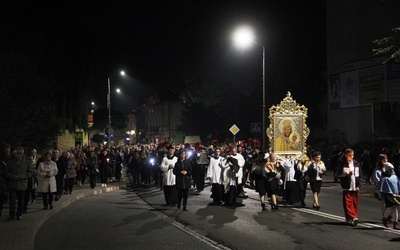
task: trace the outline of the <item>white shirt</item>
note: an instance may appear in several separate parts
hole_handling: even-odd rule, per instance
[[[222,168],[220,165],[220,163],[223,158],[220,155],[216,160],[213,156],[210,160],[209,166],[207,170],[207,177],[211,179],[211,183],[216,184],[222,184],[222,177],[221,179]]]
[[[245,160],[243,156],[239,153],[235,154],[237,155],[233,155],[232,153],[231,157],[237,159],[238,163],[238,164],[240,168],[238,172],[237,174],[236,172],[236,177],[238,177],[238,183],[236,184],[241,184],[242,182],[243,174],[243,170],[242,170],[245,164]]]
[[[168,157],[164,157],[160,166],[160,168],[163,173],[163,185],[170,186],[171,186],[175,185],[175,176],[173,173],[173,167],[171,170],[169,167],[172,163],[172,166],[176,166],[175,165],[178,160],[179,159],[175,156],[173,156],[170,160]]]
[[[298,181],[294,178],[295,174],[295,167],[294,169],[295,161],[293,160],[288,160],[290,159],[283,161],[282,165],[284,166],[285,170],[285,183],[286,185],[286,181]]]

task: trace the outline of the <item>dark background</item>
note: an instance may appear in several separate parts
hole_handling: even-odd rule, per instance
[[[112,77],[112,88],[120,87],[124,94],[117,96],[112,94],[112,107],[127,113],[146,102],[147,98],[157,91],[160,98],[171,98],[170,90],[176,89],[176,93],[194,79],[213,79],[216,85],[230,83],[223,88],[244,90],[251,89],[252,96],[232,96],[236,105],[246,105],[250,115],[243,117],[249,122],[261,122],[262,82],[262,49],[258,45],[241,52],[233,47],[232,34],[236,27],[243,24],[252,26],[256,35],[256,40],[266,48],[266,58],[267,110],[271,105],[278,104],[290,90],[296,101],[310,108],[309,126],[321,126],[322,113],[316,108],[325,94],[326,42],[325,30],[326,26],[324,1],[298,1],[292,0],[258,1],[122,1],[28,1],[10,0],[1,2],[1,34],[0,49],[3,62],[14,62],[13,72],[7,75],[18,74],[18,67],[29,67],[40,82],[46,82],[54,92],[53,96],[59,117],[70,119],[78,125],[83,122],[92,100],[100,107],[106,108],[107,78],[123,69],[129,77],[123,78],[116,75]],[[28,79],[25,86],[30,88]]]

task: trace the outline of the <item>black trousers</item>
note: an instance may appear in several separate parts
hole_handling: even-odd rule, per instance
[[[224,186],[220,184],[216,183],[213,183],[212,186],[212,193],[211,198],[213,198],[213,203],[218,204],[220,204],[223,200],[223,190]]]
[[[5,201],[6,199],[6,195],[3,193],[6,191],[0,188],[0,217],[3,209],[4,200]]]
[[[178,204],[181,204],[183,198],[183,208],[186,208],[188,197],[188,193],[189,189],[187,188],[179,188],[178,191]]]
[[[174,204],[178,203],[177,202],[177,193],[175,187],[175,186],[164,185],[163,188],[165,200],[167,205]]]
[[[109,169],[108,171],[108,168],[101,168],[99,169],[100,171],[100,177],[101,183],[107,183],[108,173]]]
[[[120,163],[117,163],[115,167],[115,175],[116,181],[120,181],[121,177],[121,168],[122,170]]]
[[[158,167],[154,167],[153,170],[153,179],[156,186],[157,187],[159,187],[160,179],[160,171]]]
[[[308,182],[303,179],[299,179],[297,182],[298,188],[301,204],[305,204],[306,191]]]
[[[300,200],[299,195],[298,186],[297,182],[293,181],[286,181],[285,194],[286,200],[288,204],[293,204],[291,203],[297,202]]]
[[[229,190],[225,197],[225,203],[228,205],[236,205],[236,198],[237,194],[236,196],[237,187],[231,185],[229,188]]]
[[[196,175],[196,186],[198,191],[202,191],[204,190],[204,186],[205,172],[206,165],[200,164],[196,167],[197,172]]]
[[[51,192],[47,193],[42,193],[43,203],[44,207],[48,207],[48,205],[52,205],[53,197],[53,193],[49,193]]]
[[[56,194],[59,198],[60,197],[62,196],[64,187],[64,174],[58,174],[55,176],[56,182],[57,191]]]
[[[25,195],[25,190],[21,190],[9,189],[9,213],[10,217],[19,216],[21,216],[23,211]],[[18,199],[18,206],[16,209],[16,202]],[[16,210],[17,208],[17,212]]]
[[[75,182],[75,177],[71,177],[73,178],[66,178],[65,181],[64,191],[67,192],[69,192],[71,194],[73,190],[73,186]]]
[[[92,189],[96,187],[97,178],[97,174],[91,174],[90,177],[90,186]]]
[[[33,189],[34,182],[31,177],[29,180],[28,178],[28,185],[26,190],[25,191],[24,208],[22,209],[26,211],[28,207],[29,200],[30,194],[32,198],[32,203],[36,198],[36,191],[37,190]]]

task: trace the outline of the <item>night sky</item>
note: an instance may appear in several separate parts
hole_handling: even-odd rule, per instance
[[[121,98],[119,105],[129,106],[144,103],[144,99],[156,90],[171,89],[181,85],[188,79],[200,76],[225,75],[239,79],[248,79],[261,87],[262,79],[262,51],[260,47],[255,46],[245,51],[240,51],[234,48],[231,39],[234,29],[240,25],[245,24],[253,26],[257,41],[266,47],[266,67],[269,103],[276,104],[286,95],[286,91],[290,90],[301,99],[307,100],[303,85],[315,76],[323,74],[325,69],[325,6],[322,1],[297,1],[293,0],[257,1],[171,1],[167,0],[151,1],[128,0],[58,1],[13,1],[2,1],[1,43],[2,49],[11,50],[28,57],[37,65],[43,78],[55,84],[61,82],[75,87],[90,83],[92,91],[89,97],[104,106],[105,101],[107,77],[124,69],[129,76],[129,80],[112,77],[113,85],[123,88],[126,99]],[[237,82],[245,87],[246,83]]]

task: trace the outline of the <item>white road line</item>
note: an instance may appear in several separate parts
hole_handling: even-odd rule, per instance
[[[301,212],[307,213],[313,215],[328,218],[337,221],[344,222],[346,218],[339,216],[322,212],[309,209],[305,208],[291,208],[294,210]],[[383,226],[369,223],[363,223],[361,222],[357,225],[359,226],[367,228],[378,228],[385,229],[385,231],[389,231],[390,233],[399,234],[400,236],[400,230],[390,229],[392,228],[387,228]]]

